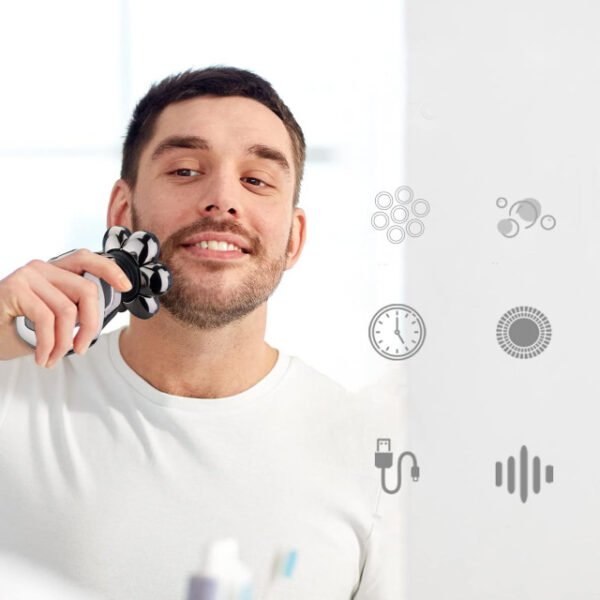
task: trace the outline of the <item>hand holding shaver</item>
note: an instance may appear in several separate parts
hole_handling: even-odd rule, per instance
[[[132,284],[132,288],[127,292],[119,291],[110,285],[103,279],[86,271],[81,276],[96,284],[97,289],[98,327],[89,346],[96,342],[102,330],[118,312],[128,310],[138,318],[149,319],[159,311],[158,297],[168,291],[173,283],[171,273],[165,265],[157,261],[160,253],[160,244],[155,235],[149,232],[139,231],[132,233],[125,227],[113,226],[105,232],[103,240],[103,251],[94,253],[114,260]],[[34,322],[25,316],[18,316],[16,320],[16,329],[19,336],[32,347],[38,346]],[[73,334],[73,339],[80,329],[80,314],[78,313]],[[74,354],[73,343],[66,356]],[[64,257],[67,253],[49,261]]]

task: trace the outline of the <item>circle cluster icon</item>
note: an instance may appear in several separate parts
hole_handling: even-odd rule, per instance
[[[414,191],[408,186],[401,186],[396,189],[394,196],[386,191],[379,192],[375,198],[375,205],[379,210],[372,214],[371,223],[375,230],[386,230],[387,239],[392,243],[397,244],[403,242],[407,235],[414,237],[419,237],[424,233],[425,227],[422,219],[430,213],[430,204],[423,198],[414,199]]]

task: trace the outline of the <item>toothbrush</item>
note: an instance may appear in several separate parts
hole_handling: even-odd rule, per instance
[[[278,552],[274,560],[271,578],[267,586],[265,600],[275,599],[278,590],[283,593],[288,586],[295,570],[298,556],[298,551],[295,549],[288,549]]]

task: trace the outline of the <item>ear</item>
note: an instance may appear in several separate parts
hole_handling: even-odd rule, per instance
[[[294,266],[300,256],[305,242],[306,234],[306,216],[304,210],[300,208],[295,208],[292,218],[292,229],[288,246],[287,253],[286,270]]]
[[[132,196],[132,192],[130,186],[122,179],[118,179],[114,185],[111,192],[107,215],[107,228],[117,225],[124,226],[131,230],[132,226],[131,208]]]

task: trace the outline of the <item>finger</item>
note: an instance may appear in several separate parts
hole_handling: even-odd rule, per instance
[[[49,366],[68,352],[73,343],[73,332],[78,314],[77,300],[84,294],[89,296],[90,290],[86,284],[95,284],[77,275],[70,273],[63,269],[54,268],[49,276],[45,276],[34,270],[28,274],[28,282],[32,292],[46,305],[52,314],[53,319],[51,328],[46,324],[42,331],[38,333],[38,324],[32,317],[26,314],[35,324],[37,342],[36,347],[42,345],[42,354],[46,357],[45,364]],[[97,316],[93,318],[97,321]]]
[[[78,287],[79,295],[76,299],[78,307],[79,330],[73,341],[73,349],[78,354],[84,354],[95,337],[101,325],[99,321],[99,291],[97,285],[93,282],[81,277],[84,285]]]
[[[45,301],[40,298],[33,290],[29,289],[22,293],[19,299],[19,312],[34,322],[35,326],[36,337],[35,360],[37,364],[41,366],[45,365],[54,346],[54,314]]]
[[[80,275],[87,271],[106,281],[112,287],[121,291],[126,291],[131,289],[132,285],[124,271],[121,269],[114,259],[94,253],[86,249],[78,249],[59,256],[43,264],[51,264]]]

